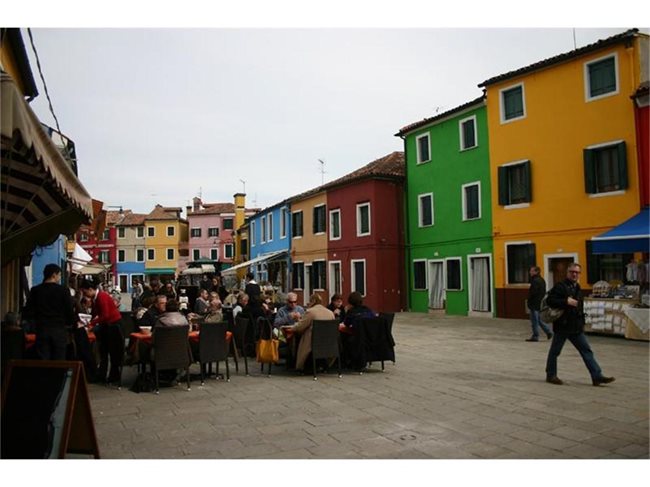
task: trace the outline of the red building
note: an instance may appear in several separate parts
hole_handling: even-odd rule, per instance
[[[328,288],[330,296],[336,292],[342,293],[345,301],[348,294],[354,290],[363,291],[365,304],[375,311],[396,312],[406,308],[404,261],[403,191],[404,177],[404,156],[402,152],[394,152],[324,186],[327,190],[328,228]]]
[[[105,224],[97,226],[96,222],[91,222],[90,225],[82,225],[79,229],[76,235],[76,241],[92,258],[92,262],[103,264],[108,269],[106,282],[115,285],[116,285],[117,243],[117,230],[115,226],[130,210],[124,212],[114,211],[105,211]]]

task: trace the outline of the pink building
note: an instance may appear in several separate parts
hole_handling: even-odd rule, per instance
[[[202,260],[221,263],[217,268],[227,268],[232,265],[235,254],[235,203],[203,203],[199,197],[193,197],[193,207],[187,207],[187,216],[189,227],[188,249],[189,253],[188,262],[194,262]],[[255,210],[246,208],[245,213],[246,218],[255,214]]]

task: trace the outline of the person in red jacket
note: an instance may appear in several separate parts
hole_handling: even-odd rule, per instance
[[[93,330],[97,339],[100,355],[100,362],[97,377],[100,382],[104,381],[108,383],[119,382],[123,355],[124,341],[121,329],[121,315],[112,298],[107,292],[98,290],[97,285],[89,280],[84,280],[80,287],[83,294],[92,300],[92,318],[89,325]],[[107,379],[106,375],[110,358],[110,372]]]

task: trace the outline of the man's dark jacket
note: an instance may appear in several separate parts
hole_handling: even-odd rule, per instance
[[[536,275],[530,278],[530,284],[527,303],[529,309],[532,310],[539,311],[541,303],[546,291],[546,284],[544,279],[540,275]]]
[[[549,292],[547,303],[551,308],[556,308],[563,309],[564,313],[553,323],[553,332],[565,335],[579,334],[583,332],[584,326],[583,299],[579,283],[574,283],[568,279],[565,280],[556,284]],[[567,300],[570,296],[578,301],[578,307],[568,305]]]

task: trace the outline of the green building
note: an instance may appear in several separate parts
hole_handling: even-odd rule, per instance
[[[490,176],[487,123],[485,96],[443,113],[406,126],[395,135],[403,138],[406,162],[405,219],[406,223],[408,294],[409,310],[419,312],[439,311],[455,315],[494,315],[493,257]]]

